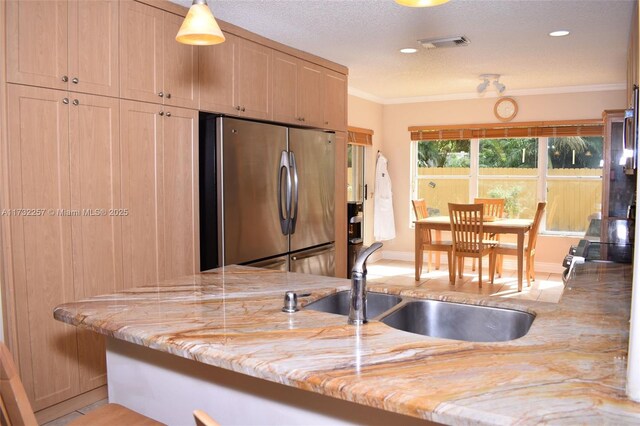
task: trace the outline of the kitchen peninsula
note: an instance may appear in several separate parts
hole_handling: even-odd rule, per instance
[[[627,265],[581,264],[558,304],[448,292],[431,292],[425,289],[391,284],[371,284],[368,290],[416,297],[512,308],[537,315],[527,336],[507,342],[477,343],[434,338],[398,331],[375,320],[359,328],[346,325],[346,317],[303,309],[291,315],[280,311],[285,290],[311,294],[300,298],[302,305],[350,285],[347,280],[234,266],[112,294],[61,305],[54,312],[55,319],[108,336],[109,397],[116,403],[128,397],[120,392],[129,385],[131,408],[171,424],[190,422],[192,409],[212,409],[196,405],[206,399],[223,408],[210,414],[222,424],[242,423],[242,415],[255,415],[264,423],[306,424],[332,421],[380,423],[395,415],[408,422],[423,419],[447,424],[474,423],[482,424],[595,423],[640,423],[640,406],[625,397],[626,358],[632,269]],[[236,411],[222,387],[226,384],[232,394],[260,392],[263,386],[272,386],[279,394],[262,394],[266,404],[281,403],[279,411],[261,413],[261,401]],[[191,381],[182,388],[170,382],[152,383],[137,375],[146,367],[172,375],[172,365]],[[298,402],[317,397],[292,388],[310,391],[324,399],[302,408],[293,406]],[[210,375],[219,377],[218,383],[210,383],[194,389],[191,384],[209,380]],[[143,400],[145,394],[157,401],[155,407],[146,406]],[[203,395],[199,390],[208,387],[222,393]],[[234,383],[237,378],[255,382]],[[129,383],[121,387],[119,381],[127,379]]]

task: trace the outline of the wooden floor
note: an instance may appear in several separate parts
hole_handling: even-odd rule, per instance
[[[501,297],[534,300],[552,303],[556,303],[560,300],[564,287],[560,274],[553,274],[541,272],[536,272],[536,279],[529,288],[524,280],[523,291],[519,293],[517,289],[517,279],[515,271],[505,270],[502,279],[496,275],[493,285],[488,282],[488,273],[484,273],[483,285],[482,289],[478,288],[477,272],[472,271],[470,266],[465,266],[463,278],[457,278],[455,286],[451,286],[449,282],[447,266],[443,265],[441,269],[426,273],[426,261],[420,281],[416,282],[414,278],[415,271],[413,262],[387,259],[367,264],[368,273],[367,282],[382,282],[440,290],[458,291],[467,293],[497,295]]]

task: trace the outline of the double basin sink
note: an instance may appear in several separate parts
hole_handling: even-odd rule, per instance
[[[527,334],[535,318],[533,314],[512,309],[472,305],[434,300],[417,299],[409,297],[392,295],[383,293],[367,292],[367,319],[378,320],[393,328],[412,333],[434,337],[475,342],[499,342],[517,339]],[[304,309],[319,311],[341,315],[349,315],[350,290],[332,294],[307,305]]]

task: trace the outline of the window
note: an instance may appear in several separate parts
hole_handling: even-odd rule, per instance
[[[584,232],[589,222],[589,218],[601,211],[602,178],[603,158],[603,137],[563,137],[563,138],[548,138],[547,154],[548,160],[546,172],[547,190],[547,198],[546,231],[556,231]]]
[[[603,137],[571,137],[553,138],[541,137],[537,138],[511,138],[414,141],[413,148],[412,198],[425,198],[432,215],[448,215],[447,202],[468,203],[477,197],[488,198],[505,198],[505,215],[514,218],[533,218],[538,200],[547,200],[545,231],[549,232],[570,233],[582,233],[586,230],[591,216],[600,212],[601,205]]]
[[[478,198],[505,198],[505,216],[512,218],[533,218],[537,207],[538,167],[538,138],[512,138],[508,139],[483,139],[479,140]]]
[[[414,198],[423,198],[428,201],[429,215],[448,215],[447,203],[466,203],[469,199],[470,155],[470,140],[438,140],[440,141],[419,142],[414,144],[416,148],[414,153],[415,159],[414,163],[415,173]]]

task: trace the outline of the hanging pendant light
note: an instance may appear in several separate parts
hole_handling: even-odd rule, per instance
[[[194,0],[176,36],[176,41],[184,44],[195,45],[212,45],[224,42],[225,38],[211,11],[208,6],[206,0]]]
[[[448,2],[450,0],[395,0],[396,3],[404,6],[413,7],[428,7],[437,6]]]

